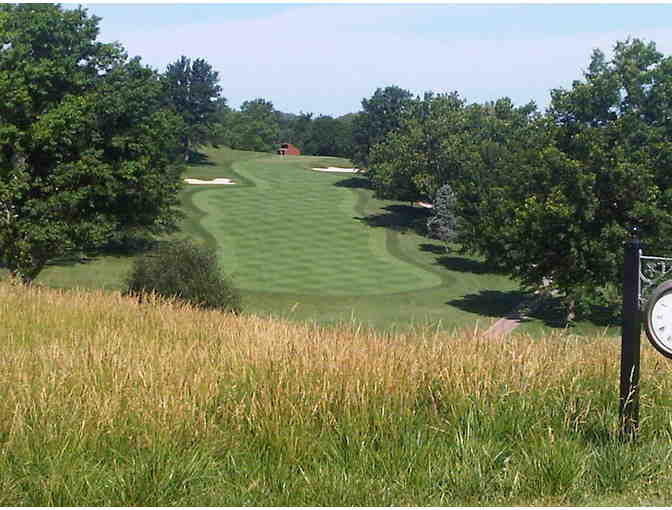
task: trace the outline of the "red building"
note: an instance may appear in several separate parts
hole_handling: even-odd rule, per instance
[[[286,155],[290,155],[297,156],[301,154],[300,150],[296,147],[293,145],[289,143],[283,143],[277,151],[277,154],[284,156]]]

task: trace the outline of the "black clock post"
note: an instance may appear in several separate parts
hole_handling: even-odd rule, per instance
[[[639,301],[640,267],[641,246],[639,240],[636,238],[625,243],[624,253],[622,329],[619,414],[620,412],[621,435],[622,439],[635,439],[639,423],[639,387],[640,365],[641,314]]]

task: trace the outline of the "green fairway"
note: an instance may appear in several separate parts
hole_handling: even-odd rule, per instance
[[[442,243],[428,239],[415,230],[426,221],[427,210],[401,202],[377,200],[365,186],[366,179],[355,174],[315,172],[312,167],[351,166],[349,161],[336,158],[304,157],[282,157],[269,154],[210,148],[187,168],[185,177],[208,179],[223,177],[233,179],[234,185],[185,185],[181,199],[186,216],[179,236],[188,236],[215,246],[224,272],[233,276],[235,284],[242,290],[244,310],[251,313],[335,324],[353,321],[381,329],[405,329],[419,325],[451,329],[464,326],[485,328],[514,308],[525,296],[516,283],[505,276],[491,273],[478,259],[445,250]],[[133,260],[132,255],[108,253],[93,256],[84,263],[71,260],[53,262],[40,276],[39,281],[50,286],[120,289]],[[540,316],[523,325],[521,331],[543,332],[558,325]],[[602,328],[582,322],[574,331],[593,334]]]
[[[356,218],[357,196],[348,189],[333,186],[344,179],[342,174],[329,174],[301,169],[292,159],[276,157],[245,161],[237,165],[236,171],[254,183],[253,187],[220,189],[210,185],[208,189],[188,191],[186,198],[192,207],[205,213],[199,224],[217,241],[222,265],[232,272],[239,287],[246,290],[313,295],[367,295],[414,291],[441,285],[441,278],[434,273],[396,258],[387,250],[385,230],[367,226]]]
[[[191,185],[183,193],[183,203],[188,216],[183,231],[217,246],[221,264],[243,291],[246,311],[324,322],[360,321],[370,326],[406,328],[410,325],[438,324],[448,328],[479,322],[484,327],[514,306],[521,296],[516,284],[504,276],[489,274],[477,260],[447,253],[441,244],[414,233],[414,223],[424,223],[427,210],[401,203],[374,199],[370,190],[364,188],[365,179],[355,174],[315,172],[312,167],[349,166],[347,161],[334,158],[290,157],[245,153],[245,158],[238,159],[234,151],[223,149],[208,151],[210,163],[189,167],[188,176],[205,178],[230,177],[240,185]]]

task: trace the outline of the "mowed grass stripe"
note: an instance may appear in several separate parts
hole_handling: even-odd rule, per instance
[[[334,185],[345,176],[308,171],[300,166],[309,159],[268,157],[236,162],[233,167],[237,173],[253,183],[253,187],[210,187],[188,194],[192,204],[206,214],[200,220],[201,225],[218,243],[220,262],[233,276],[241,289],[283,293],[330,295],[366,295],[404,292],[441,285],[440,277],[396,258],[387,251],[385,230],[368,226],[356,218],[355,205],[358,198],[351,190]]]

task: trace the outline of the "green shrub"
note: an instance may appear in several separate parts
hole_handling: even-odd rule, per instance
[[[218,266],[215,251],[187,240],[160,243],[156,249],[137,258],[127,279],[127,294],[141,296],[153,292],[162,296],[180,299],[202,308],[221,309],[236,313],[241,312],[241,299],[238,290],[222,275]]]

